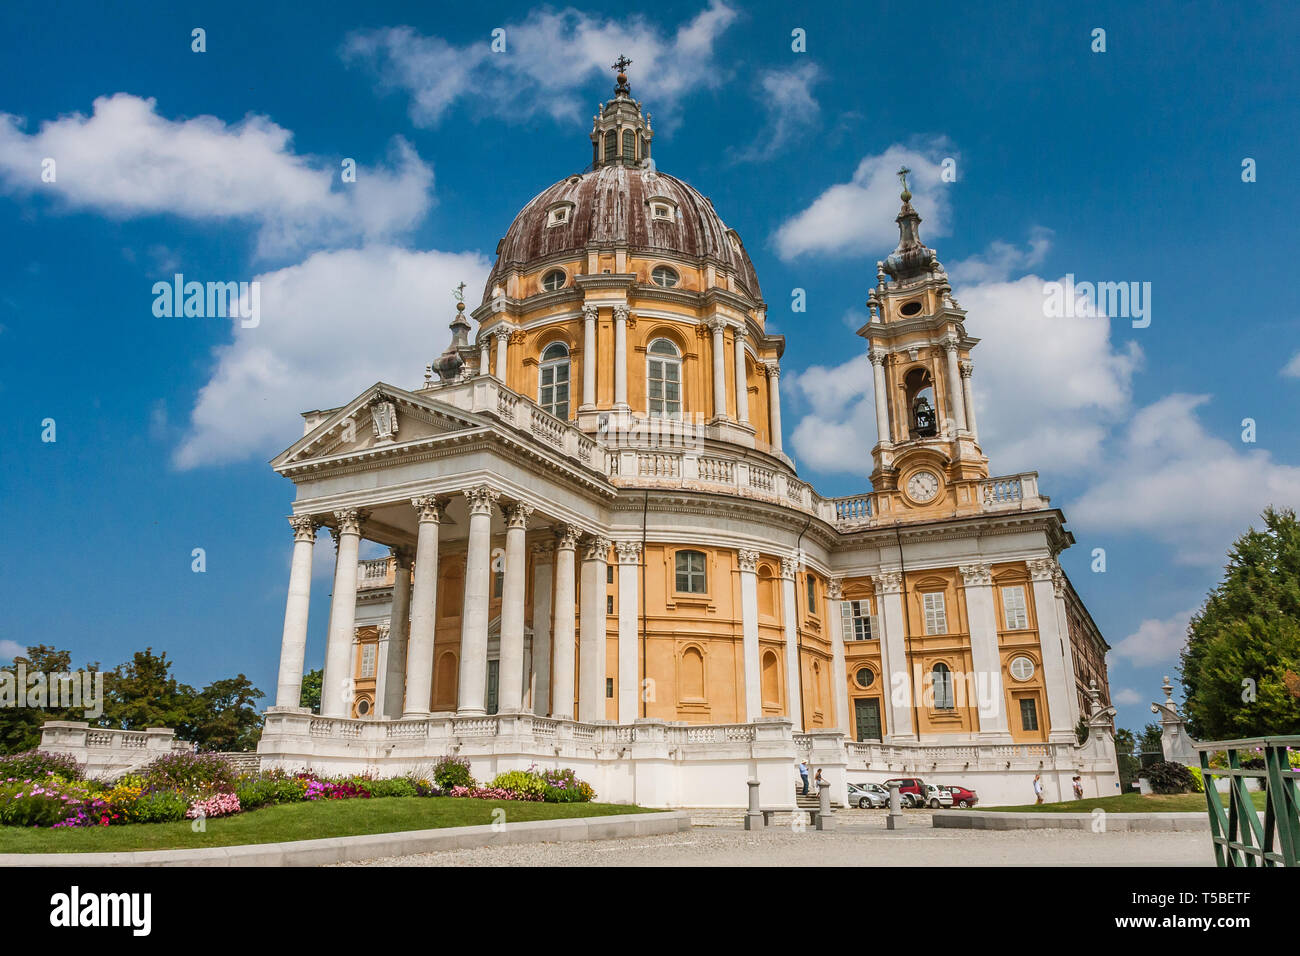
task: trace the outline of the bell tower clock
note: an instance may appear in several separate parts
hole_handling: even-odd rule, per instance
[[[877,431],[870,479],[875,491],[900,491],[903,505],[925,508],[942,502],[950,485],[988,478],[988,461],[980,449],[973,402],[971,350],[980,341],[965,332],[965,313],[953,297],[948,277],[935,252],[922,243],[919,233],[921,218],[912,205],[906,178],[910,169],[900,169],[902,207],[896,219],[901,234],[898,246],[877,268],[877,284],[868,296],[869,321],[856,333],[867,340],[873,373]]]

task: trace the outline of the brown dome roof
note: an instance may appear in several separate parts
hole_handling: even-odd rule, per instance
[[[728,230],[707,199],[685,182],[656,170],[649,164],[635,166],[615,163],[564,179],[539,193],[518,214],[499,246],[497,261],[488,280],[483,299],[487,301],[501,274],[512,265],[523,266],[540,259],[561,254],[580,254],[589,242],[623,244],[636,253],[676,254],[696,259],[711,257],[735,272],[739,288],[757,303],[762,297],[751,261],[743,249],[734,247],[727,234]],[[674,222],[650,217],[649,200],[653,197],[670,199],[680,212]],[[551,226],[546,225],[550,208],[562,201],[574,204],[567,223]]]

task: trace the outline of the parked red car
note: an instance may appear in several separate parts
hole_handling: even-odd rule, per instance
[[[900,802],[904,808],[919,807],[924,806],[927,798],[926,786],[923,780],[919,778],[892,778],[883,784],[887,790],[890,783],[899,783]]]
[[[972,790],[960,786],[950,785],[940,785],[940,788],[950,791],[953,797],[953,807],[968,808],[975,805],[978,799],[977,794]]]

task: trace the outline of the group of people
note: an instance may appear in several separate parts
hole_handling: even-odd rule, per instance
[[[1035,796],[1035,804],[1040,805],[1044,803],[1044,787],[1041,779],[1041,775],[1035,774],[1033,781],[1033,789]],[[1083,799],[1083,787],[1080,775],[1077,774],[1072,777],[1072,787],[1074,799],[1079,800]]]
[[[798,763],[798,771],[802,781],[802,795],[809,795],[809,787],[810,783],[808,763],[806,759],[801,759]],[[820,768],[816,770],[815,778],[813,781],[819,790],[826,785],[822,770]]]

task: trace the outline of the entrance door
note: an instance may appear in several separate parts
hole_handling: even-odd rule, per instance
[[[875,698],[859,698],[854,700],[855,712],[856,736],[857,741],[881,741],[881,722],[879,704],[879,700]]]
[[[486,714],[497,714],[499,702],[499,660],[488,660]]]

